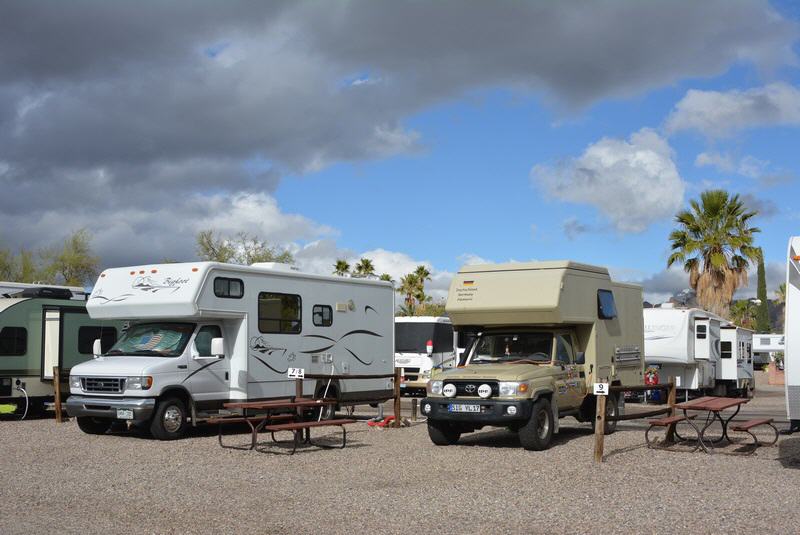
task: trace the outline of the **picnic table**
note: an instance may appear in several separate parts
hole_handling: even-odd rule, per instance
[[[294,454],[301,438],[305,432],[304,442],[324,448],[331,447],[323,444],[312,444],[311,439],[311,427],[336,426],[341,427],[343,435],[341,449],[346,446],[346,432],[345,425],[357,422],[352,419],[305,420],[303,416],[307,409],[320,408],[337,404],[336,399],[315,399],[299,398],[249,402],[230,402],[223,405],[227,409],[242,410],[242,416],[224,416],[210,419],[208,423],[217,423],[219,427],[218,440],[221,447],[231,449],[245,449],[254,450],[257,444],[257,436],[260,431],[270,431],[273,442],[278,442],[275,438],[275,433],[281,431],[292,431],[294,436],[293,448],[290,454]],[[251,443],[249,448],[225,445],[222,440],[222,425],[229,423],[247,423],[251,430]],[[257,414],[248,415],[248,411],[256,411]]]

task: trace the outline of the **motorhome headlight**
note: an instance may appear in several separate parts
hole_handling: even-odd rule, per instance
[[[511,396],[515,396],[526,393],[528,389],[528,383],[522,382],[499,382],[499,395],[504,397]]]
[[[443,381],[433,381],[429,382],[430,393],[434,395],[442,395]]]
[[[82,387],[80,379],[80,377],[71,375],[69,378],[70,387],[73,388],[79,389]]]
[[[152,376],[136,376],[134,377],[128,377],[126,383],[127,389],[136,390],[148,390],[152,386],[153,380]]]

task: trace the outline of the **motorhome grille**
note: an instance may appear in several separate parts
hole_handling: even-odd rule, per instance
[[[124,391],[125,378],[101,378],[87,377],[85,378],[81,378],[82,388],[85,392],[110,393],[120,393]]]
[[[478,388],[483,384],[487,384],[491,387],[492,391],[491,397],[495,397],[499,395],[499,386],[497,381],[483,381],[478,380],[474,381],[451,381],[456,387],[456,396],[461,396],[478,397]]]

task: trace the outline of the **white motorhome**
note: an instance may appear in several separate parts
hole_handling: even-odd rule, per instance
[[[726,320],[707,311],[695,308],[660,307],[644,309],[645,361],[648,366],[658,366],[661,380],[671,377],[675,378],[677,388],[688,392],[710,392],[723,396],[736,393],[745,394],[754,388],[752,360],[752,332],[732,325]]]
[[[457,356],[454,333],[452,323],[448,317],[441,317],[422,316],[418,317],[395,317],[395,367],[400,368],[401,382],[401,387],[406,394],[424,394],[433,368],[450,368],[456,364]]]
[[[784,352],[785,348],[785,338],[783,334],[777,333],[772,333],[768,334],[753,334],[753,360],[754,366],[758,366],[768,364],[776,353]]]
[[[787,272],[786,287],[784,341],[785,351],[784,358],[785,380],[785,390],[787,413],[790,423],[789,433],[800,431],[800,236],[790,237],[788,246],[787,259]]]
[[[220,413],[224,402],[264,400],[295,395],[294,382],[287,379],[287,368],[302,368],[306,374],[354,375],[393,374],[394,331],[393,327],[394,293],[391,283],[374,280],[312,275],[298,272],[279,264],[233,265],[205,262],[110,268],[101,274],[86,304],[92,318],[132,320],[132,325],[109,351],[72,370],[67,412],[76,417],[82,430],[91,433],[104,432],[112,422],[121,420],[148,426],[155,438],[170,439],[180,437],[188,426]],[[328,381],[305,381],[304,396],[336,397],[343,405],[379,402],[393,397],[393,379],[348,379]]]

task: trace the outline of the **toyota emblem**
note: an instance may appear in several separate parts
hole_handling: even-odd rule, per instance
[[[474,384],[469,384],[465,386],[465,390],[466,392],[471,394],[475,392],[477,388]]]

